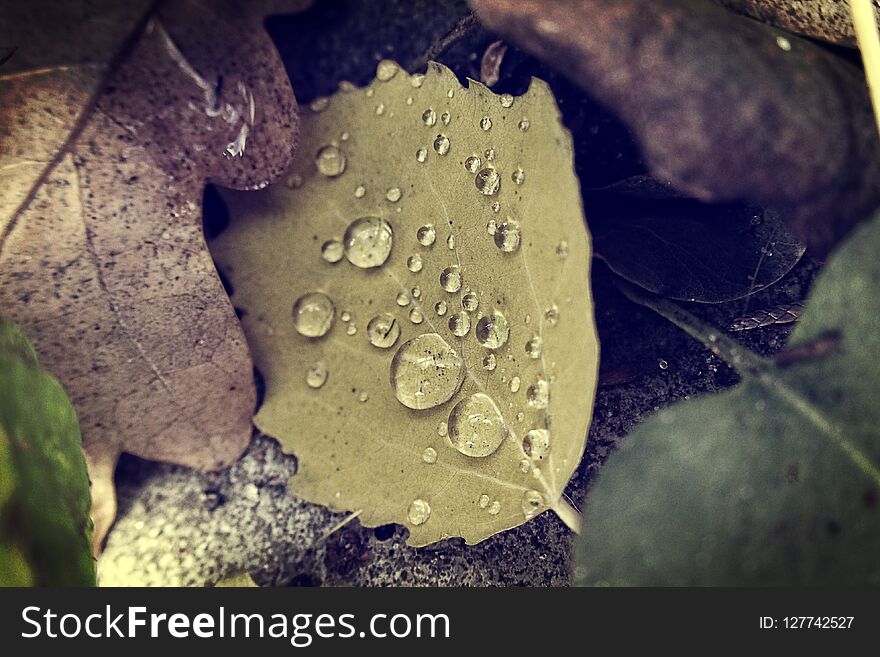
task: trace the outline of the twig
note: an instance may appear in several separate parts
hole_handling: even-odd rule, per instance
[[[434,41],[425,52],[411,61],[407,68],[410,72],[420,70],[426,66],[427,62],[435,59],[452,45],[468,34],[474,29],[479,26],[479,21],[474,13],[470,12],[455,24],[449,32],[439,39]]]

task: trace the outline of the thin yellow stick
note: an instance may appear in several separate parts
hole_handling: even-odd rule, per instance
[[[849,3],[858,44],[862,57],[878,130],[880,132],[880,33],[877,26],[874,8],[872,0],[850,0]]]

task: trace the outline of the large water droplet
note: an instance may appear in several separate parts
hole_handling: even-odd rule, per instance
[[[533,429],[527,433],[522,442],[523,450],[532,460],[542,460],[549,454],[551,445],[549,432],[545,429]]]
[[[344,254],[343,244],[337,240],[329,240],[322,245],[321,254],[324,260],[330,263],[336,263],[340,261]]]
[[[506,253],[510,253],[516,251],[519,247],[521,243],[521,231],[519,222],[509,218],[498,226],[494,235],[494,241],[497,247],[502,251]]]
[[[361,268],[378,267],[385,263],[391,251],[393,240],[393,233],[390,223],[379,217],[370,216],[357,219],[350,224],[345,233],[343,242],[345,257],[354,265]]]
[[[422,499],[415,499],[410,505],[408,512],[408,520],[414,525],[420,525],[424,523],[429,519],[431,512],[431,508],[428,502]]]
[[[319,337],[325,335],[331,328],[335,313],[335,306],[328,296],[319,292],[311,292],[299,297],[293,305],[293,317],[295,329],[302,335],[308,337]]]
[[[413,308],[410,312],[409,317],[412,323],[417,325],[422,323],[424,321],[424,317],[421,311],[417,308]]]
[[[476,324],[475,334],[479,342],[485,347],[491,349],[497,349],[504,345],[507,341],[509,336],[509,324],[505,316],[500,312],[496,310],[481,318]]]
[[[406,307],[410,302],[410,296],[405,292],[400,292],[396,298],[396,303],[402,307]]]
[[[375,346],[381,348],[390,348],[396,343],[401,331],[399,324],[394,316],[389,313],[382,313],[372,318],[367,326],[367,333],[370,343]]]
[[[416,254],[410,256],[407,260],[407,267],[411,272],[416,273],[420,272],[422,270],[423,264],[421,256]]]
[[[470,318],[464,311],[451,315],[448,320],[448,325],[451,332],[457,337],[463,337],[467,335],[470,329]]]
[[[473,174],[478,172],[482,162],[480,158],[476,156],[469,156],[465,161],[464,166],[467,171]]]
[[[539,378],[536,382],[527,389],[526,394],[527,402],[530,407],[541,409],[546,409],[549,402],[549,391],[550,387],[548,382],[544,378]]]
[[[463,379],[464,365],[460,355],[437,333],[426,333],[406,342],[400,346],[391,363],[391,384],[396,397],[404,406],[414,409],[425,409],[434,407],[447,401],[457,392]]]
[[[450,148],[450,140],[444,135],[438,134],[435,139],[433,143],[433,147],[435,151],[440,155],[445,155],[449,152]]]
[[[393,78],[397,73],[399,69],[398,65],[393,61],[385,59],[378,63],[376,71],[376,76],[379,81],[387,81]]]
[[[476,188],[484,195],[492,195],[497,194],[500,188],[501,182],[500,176],[495,168],[487,167],[478,172],[474,180]]]
[[[317,152],[315,159],[315,163],[317,168],[320,173],[328,177],[335,177],[340,175],[344,172],[346,165],[346,158],[344,152],[334,145],[326,145]]]
[[[417,241],[423,246],[428,247],[433,245],[436,239],[436,232],[432,224],[427,224],[420,227],[417,232]]]
[[[483,393],[476,393],[458,402],[449,414],[449,440],[458,451],[467,456],[476,457],[485,457],[495,452],[504,440],[506,431],[500,412],[492,399]]]
[[[449,293],[454,293],[460,290],[462,283],[462,279],[460,270],[458,266],[452,265],[441,271],[439,281],[442,289]]]
[[[522,510],[526,519],[531,519],[545,509],[545,502],[541,493],[532,489],[524,494],[522,502]]]
[[[309,387],[316,389],[321,388],[328,378],[328,370],[326,366],[323,362],[319,361],[312,364],[308,369],[306,373],[306,382]]]

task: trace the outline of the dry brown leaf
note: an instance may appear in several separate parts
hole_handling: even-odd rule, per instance
[[[116,512],[112,476],[120,452],[213,470],[235,461],[249,440],[254,399],[251,362],[243,335],[204,243],[200,202],[206,180],[242,190],[264,187],[289,164],[298,134],[296,102],[283,67],[261,22],[268,10],[304,8],[303,0],[284,3],[188,2],[44,2],[41,6],[4,0],[0,5],[0,44],[15,48],[0,70],[0,313],[18,322],[34,342],[46,367],[64,383],[79,414],[93,489],[96,546],[100,544]]]

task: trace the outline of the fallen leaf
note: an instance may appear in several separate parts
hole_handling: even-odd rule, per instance
[[[795,33],[824,40],[834,44],[854,47],[856,43],[855,34],[849,10],[849,3],[834,0],[716,0],[729,8],[761,21]],[[875,12],[880,18],[880,11],[875,4]]]
[[[81,448],[81,439],[75,411],[58,381],[39,366],[31,344],[12,323],[0,318],[0,586],[87,586],[95,584],[95,571],[90,542],[91,536],[89,483]]]
[[[480,81],[487,86],[491,87],[497,83],[500,78],[500,68],[508,47],[504,41],[496,40],[486,48],[481,59],[480,72]]]
[[[675,299],[711,303],[718,303],[748,296],[778,281],[799,261],[805,249],[788,231],[776,213],[740,204],[706,204],[687,199],[647,200],[614,194],[594,193],[587,195],[585,203],[589,216],[596,254],[618,275],[652,292]],[[648,187],[638,187],[636,194],[648,194]],[[661,195],[670,193],[668,189],[660,188],[653,192]]]
[[[536,79],[523,97],[498,96],[476,81],[463,88],[448,68],[431,63],[427,75],[410,75],[384,60],[368,88],[340,91],[303,117],[304,153],[290,171],[288,187],[276,186],[257,195],[226,194],[232,225],[211,247],[218,263],[230,279],[257,367],[266,379],[266,397],[254,423],[297,456],[299,470],[289,484],[297,496],[338,510],[360,511],[359,520],[367,527],[399,522],[410,528],[409,543],[418,547],[454,535],[473,543],[520,524],[549,507],[576,524],[561,495],[583,452],[596,382],[597,350],[589,281],[590,246],[583,220],[578,182],[572,167],[572,145],[548,86]]]
[[[96,546],[100,544],[116,512],[112,476],[120,452],[202,468],[220,468],[237,459],[249,440],[254,397],[251,363],[244,338],[206,248],[201,225],[201,198],[206,180],[241,189],[262,188],[288,165],[297,140],[296,102],[277,53],[261,25],[263,11],[279,6],[275,3],[122,3],[105,2],[47,2],[44,13],[25,3],[3,1],[0,43],[17,46],[0,73],[0,308],[30,335],[45,363],[65,385],[80,416],[93,490]],[[289,0],[288,9],[303,8],[305,2]]]
[[[710,202],[748,202],[777,210],[800,240],[824,252],[880,205],[880,148],[864,77],[856,66],[822,47],[734,13],[705,0],[669,0],[653,3],[631,0],[469,0],[483,24],[552,65],[615,111],[632,129],[655,176],[668,180],[688,195]]]
[[[880,585],[880,409],[875,398],[880,381],[880,335],[877,320],[880,315],[880,261],[880,218],[858,230],[831,258],[817,281],[786,349],[772,361],[755,355],[717,331],[703,325],[667,300],[635,296],[703,341],[739,371],[743,381],[731,391],[673,405],[636,428],[609,457],[589,494],[584,522],[591,529],[579,539],[577,576],[581,584],[649,585]]]

